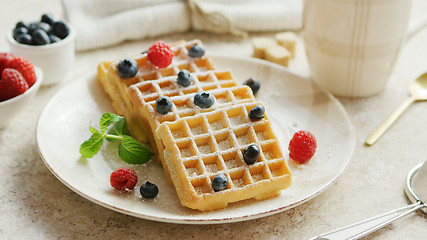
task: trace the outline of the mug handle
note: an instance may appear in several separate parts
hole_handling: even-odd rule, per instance
[[[409,25],[409,29],[408,31],[407,38],[408,40],[412,38],[415,35],[421,30],[425,27],[427,26],[427,17],[423,17],[423,18],[417,20],[413,23]]]

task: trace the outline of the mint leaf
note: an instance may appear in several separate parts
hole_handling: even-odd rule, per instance
[[[93,127],[91,126],[89,126],[89,129],[92,134],[100,133],[99,132],[99,131]]]
[[[101,118],[99,125],[100,127],[100,131],[89,125],[89,130],[93,135],[86,141],[81,144],[79,152],[84,157],[91,158],[99,152],[103,144],[104,138],[110,141],[120,140],[121,141],[118,147],[118,153],[122,160],[131,164],[142,164],[148,162],[154,154],[152,152],[141,145],[129,135],[131,135],[124,117],[113,113],[104,113]],[[115,124],[110,128],[109,128],[111,124]],[[109,133],[106,133],[107,129]]]
[[[123,137],[123,141],[119,144],[119,148],[118,153],[122,160],[128,163],[133,164],[141,164],[145,163],[149,161],[153,155],[153,153],[149,151],[149,150],[142,146],[135,140],[129,136],[125,135]]]
[[[116,114],[112,113],[104,113],[102,117],[101,118],[100,123],[100,127],[101,133],[105,133],[105,132],[110,125],[119,121],[119,120],[125,118],[122,116],[120,116]]]
[[[119,121],[114,124],[112,128],[109,129],[108,134],[115,135],[119,136],[126,135],[130,136],[131,135],[126,122],[125,118],[121,118]]]
[[[89,139],[81,144],[80,149],[79,151],[82,156],[87,158],[91,158],[96,154],[98,153],[103,143],[103,140],[104,136],[98,132],[95,132]]]

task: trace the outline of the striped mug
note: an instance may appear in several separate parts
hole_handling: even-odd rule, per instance
[[[400,50],[406,41],[411,8],[411,0],[306,0],[304,8],[304,42],[311,75],[314,82],[337,96],[350,97],[364,97],[374,95],[383,90],[391,74]]]

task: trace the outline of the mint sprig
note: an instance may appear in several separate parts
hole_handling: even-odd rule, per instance
[[[113,113],[104,113],[99,123],[100,131],[89,125],[89,129],[92,134],[92,136],[81,144],[79,151],[82,156],[87,158],[91,158],[99,152],[103,144],[104,139],[111,141],[115,141],[119,140],[121,141],[118,146],[118,154],[121,158],[124,161],[131,164],[143,164],[149,161],[153,155],[153,153],[132,138],[124,117]]]
[[[119,144],[118,149],[118,155],[126,162],[132,164],[139,164],[147,162],[150,159],[153,154],[147,149],[142,147],[139,143],[129,136],[125,135],[123,135],[123,139],[121,143]],[[145,161],[140,161],[146,156],[151,156]]]

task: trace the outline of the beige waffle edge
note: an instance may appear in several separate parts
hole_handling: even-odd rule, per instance
[[[135,117],[133,106],[124,104],[126,103],[121,92],[126,91],[126,87],[121,82],[117,80],[117,77],[112,77],[109,73],[109,69],[113,62],[103,62],[98,65],[97,74],[97,79],[99,84],[103,87],[105,91],[109,96],[112,101],[112,106],[115,112],[120,115],[125,116],[128,125],[130,130],[137,140],[143,142],[147,142],[146,133],[144,129],[142,129],[138,121]]]

